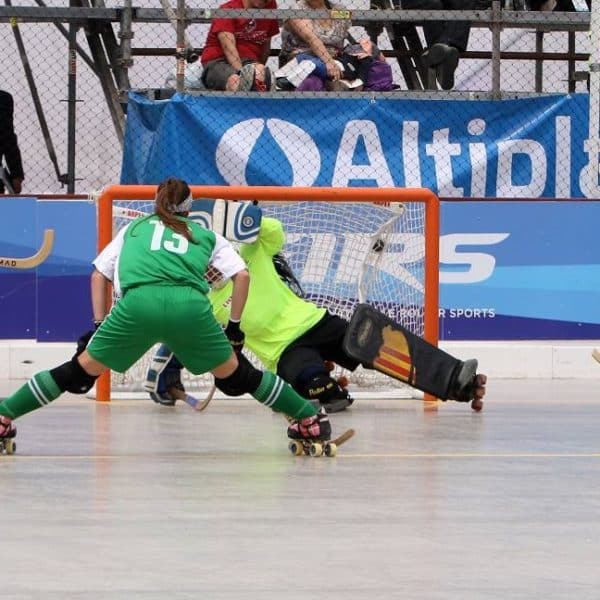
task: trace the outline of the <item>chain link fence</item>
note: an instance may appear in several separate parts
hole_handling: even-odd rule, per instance
[[[167,19],[160,2],[141,0],[133,6],[124,1],[77,1],[7,0],[0,10],[0,68],[3,75],[0,87],[13,95],[15,106],[14,122],[26,174],[22,193],[88,193],[120,180],[128,90],[143,90],[152,98],[167,98],[177,85],[177,27]],[[352,13],[351,35],[357,40],[378,29],[377,42],[391,63],[398,90],[384,94],[405,98],[502,98],[532,95],[583,92],[588,90],[589,15],[580,4],[569,3],[569,12],[551,12],[500,10],[500,4],[480,2],[475,12],[470,12],[472,25],[467,51],[461,55],[453,91],[420,90],[401,67],[418,54],[418,44],[425,45],[419,21],[456,17],[456,13],[403,11],[381,2],[371,7],[368,0],[348,0],[345,4]],[[187,1],[188,16],[185,33],[193,47],[201,49],[219,1]],[[184,90],[196,94],[212,94],[199,88],[199,62],[186,65]],[[402,27],[416,28],[417,39],[399,36],[397,15],[402,15]],[[276,69],[280,37],[273,39],[273,55],[267,64]],[[280,13],[294,6],[290,0],[279,2]],[[297,97],[296,93],[270,92]],[[400,41],[409,43],[403,50],[399,45]],[[65,9],[61,14],[51,12],[56,9]],[[328,91],[330,98],[340,95]]]

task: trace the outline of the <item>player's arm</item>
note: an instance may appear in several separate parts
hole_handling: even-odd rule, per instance
[[[213,267],[222,273],[224,277],[232,280],[233,286],[231,300],[230,319],[224,331],[236,352],[240,352],[243,348],[245,336],[240,327],[241,318],[248,296],[250,278],[244,261],[229,242],[219,234],[215,234],[216,238],[215,247],[210,262]]]
[[[244,269],[232,276],[233,286],[231,300],[230,320],[239,323],[247,300],[249,288],[250,277],[247,269]]]
[[[95,331],[100,325],[106,316],[108,307],[108,284],[112,281],[118,294],[119,290],[118,282],[116,277],[118,258],[123,245],[125,231],[129,225],[120,230],[113,240],[103,249],[93,262],[95,268],[92,273],[90,281],[91,289],[91,298],[94,324],[94,328],[81,335],[77,341],[77,348],[76,355],[80,354],[86,347]]]
[[[108,300],[108,284],[112,281],[102,273],[96,269],[95,269],[91,276],[91,297],[94,323],[98,324],[102,322],[106,316]]]

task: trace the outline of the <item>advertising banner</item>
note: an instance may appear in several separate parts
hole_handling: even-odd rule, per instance
[[[121,183],[156,183],[173,174],[195,183],[237,185],[427,187],[442,197],[571,198],[600,198],[597,144],[588,141],[588,93],[496,101],[442,100],[413,100],[394,97],[302,98],[233,97],[176,95],[168,100],[153,101],[133,92],[130,96]]]
[[[471,202],[443,202],[440,251],[440,340],[600,339],[600,252],[596,241],[598,224],[600,220],[600,201],[563,201]]]

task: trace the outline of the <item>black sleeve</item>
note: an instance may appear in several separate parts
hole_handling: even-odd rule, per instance
[[[4,157],[9,174],[11,178],[24,178],[24,174],[19,146],[14,128],[13,116],[14,110],[14,105],[12,96],[7,92],[0,90],[0,158]]]

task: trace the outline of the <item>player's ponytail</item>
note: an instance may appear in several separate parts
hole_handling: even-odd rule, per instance
[[[188,185],[185,181],[172,177],[163,181],[158,187],[155,202],[155,213],[158,215],[165,226],[182,235],[189,241],[192,241],[192,235],[186,222],[175,216],[180,213],[187,213],[190,209],[192,198],[190,189]]]

